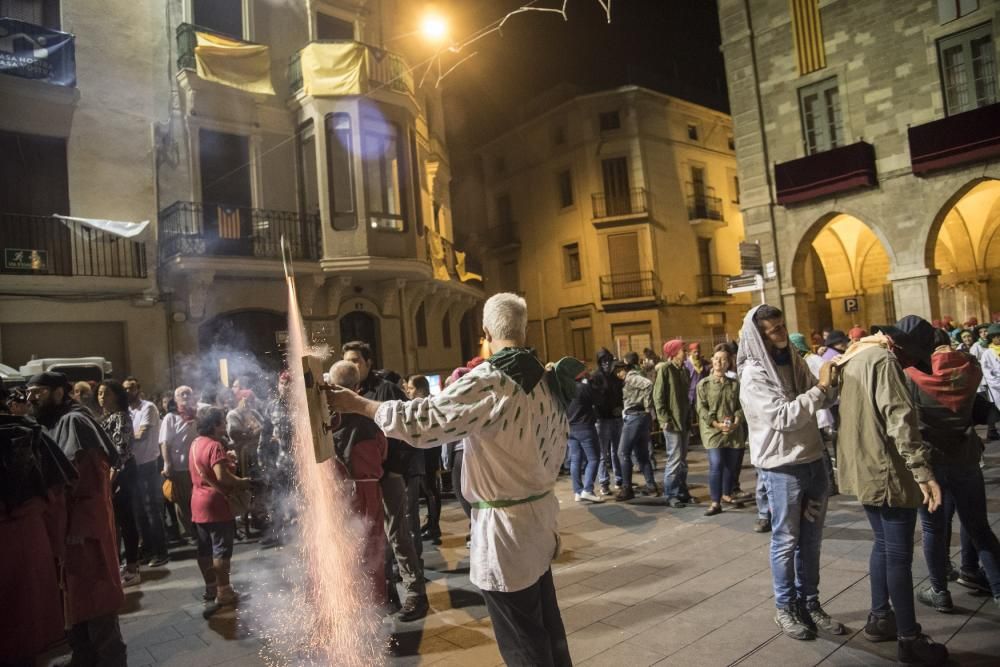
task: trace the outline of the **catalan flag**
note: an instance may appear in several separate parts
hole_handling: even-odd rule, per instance
[[[228,239],[237,239],[241,238],[241,221],[239,209],[220,206],[217,209],[218,231],[219,238]]]
[[[818,4],[818,0],[790,0],[792,19],[792,26],[797,56],[797,61],[799,74],[803,75],[826,67],[825,52]]]

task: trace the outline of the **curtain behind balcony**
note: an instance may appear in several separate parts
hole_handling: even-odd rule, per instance
[[[361,95],[367,83],[366,46],[355,42],[338,42],[336,43],[310,43],[301,52],[300,59],[304,94],[314,96]]]
[[[195,55],[197,73],[200,78],[252,93],[274,95],[270,75],[270,55],[268,46],[248,43],[204,32],[195,32],[197,43]]]

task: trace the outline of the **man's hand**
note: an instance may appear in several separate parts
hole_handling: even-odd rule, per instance
[[[353,390],[335,385],[332,385],[325,389],[327,403],[331,411],[339,413],[351,413],[360,414],[373,419],[379,403],[365,398],[361,396]]]
[[[940,487],[936,481],[932,479],[925,483],[918,484],[923,494],[923,504],[926,504],[929,512],[934,512],[940,507],[942,499],[942,493]]]
[[[832,361],[827,361],[820,367],[818,382],[822,389],[826,389],[833,385],[835,375],[835,367]]]
[[[161,476],[164,478],[169,478],[170,475],[172,471],[169,466],[165,465],[163,469],[161,471]]]
[[[814,524],[819,517],[822,509],[822,502],[814,499],[806,498],[806,503],[803,509],[803,517],[808,521]]]

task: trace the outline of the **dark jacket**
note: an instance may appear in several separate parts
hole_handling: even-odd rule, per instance
[[[361,394],[366,398],[381,402],[393,400],[408,400],[406,395],[400,387],[379,377],[374,373],[369,373],[361,388]],[[388,446],[388,454],[383,466],[385,471],[403,475],[409,473],[411,460],[417,450],[401,440],[391,438],[387,440]]]
[[[577,391],[575,397],[567,409],[567,417],[571,427],[582,427],[586,426],[593,427],[595,423],[594,398],[591,388],[588,382],[584,381],[580,381],[575,384]]]
[[[599,366],[598,370],[592,375],[590,383],[593,394],[595,412],[597,419],[622,418],[623,402],[623,383],[614,375],[613,370],[614,357],[610,352],[603,348],[597,353],[597,359]]]

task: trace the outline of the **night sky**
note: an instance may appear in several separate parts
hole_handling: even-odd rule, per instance
[[[491,34],[466,50],[479,52],[442,82],[445,93],[449,141],[453,154],[474,148],[521,121],[526,103],[562,82],[579,86],[583,93],[629,84],[641,85],[728,112],[724,70],[715,0],[613,0],[610,26],[597,0],[568,0],[568,22],[556,14],[529,12],[512,17],[504,27],[503,35]],[[441,5],[451,19],[453,38],[460,39],[528,2],[524,0],[455,0]],[[536,6],[559,7],[562,0],[537,0]]]

